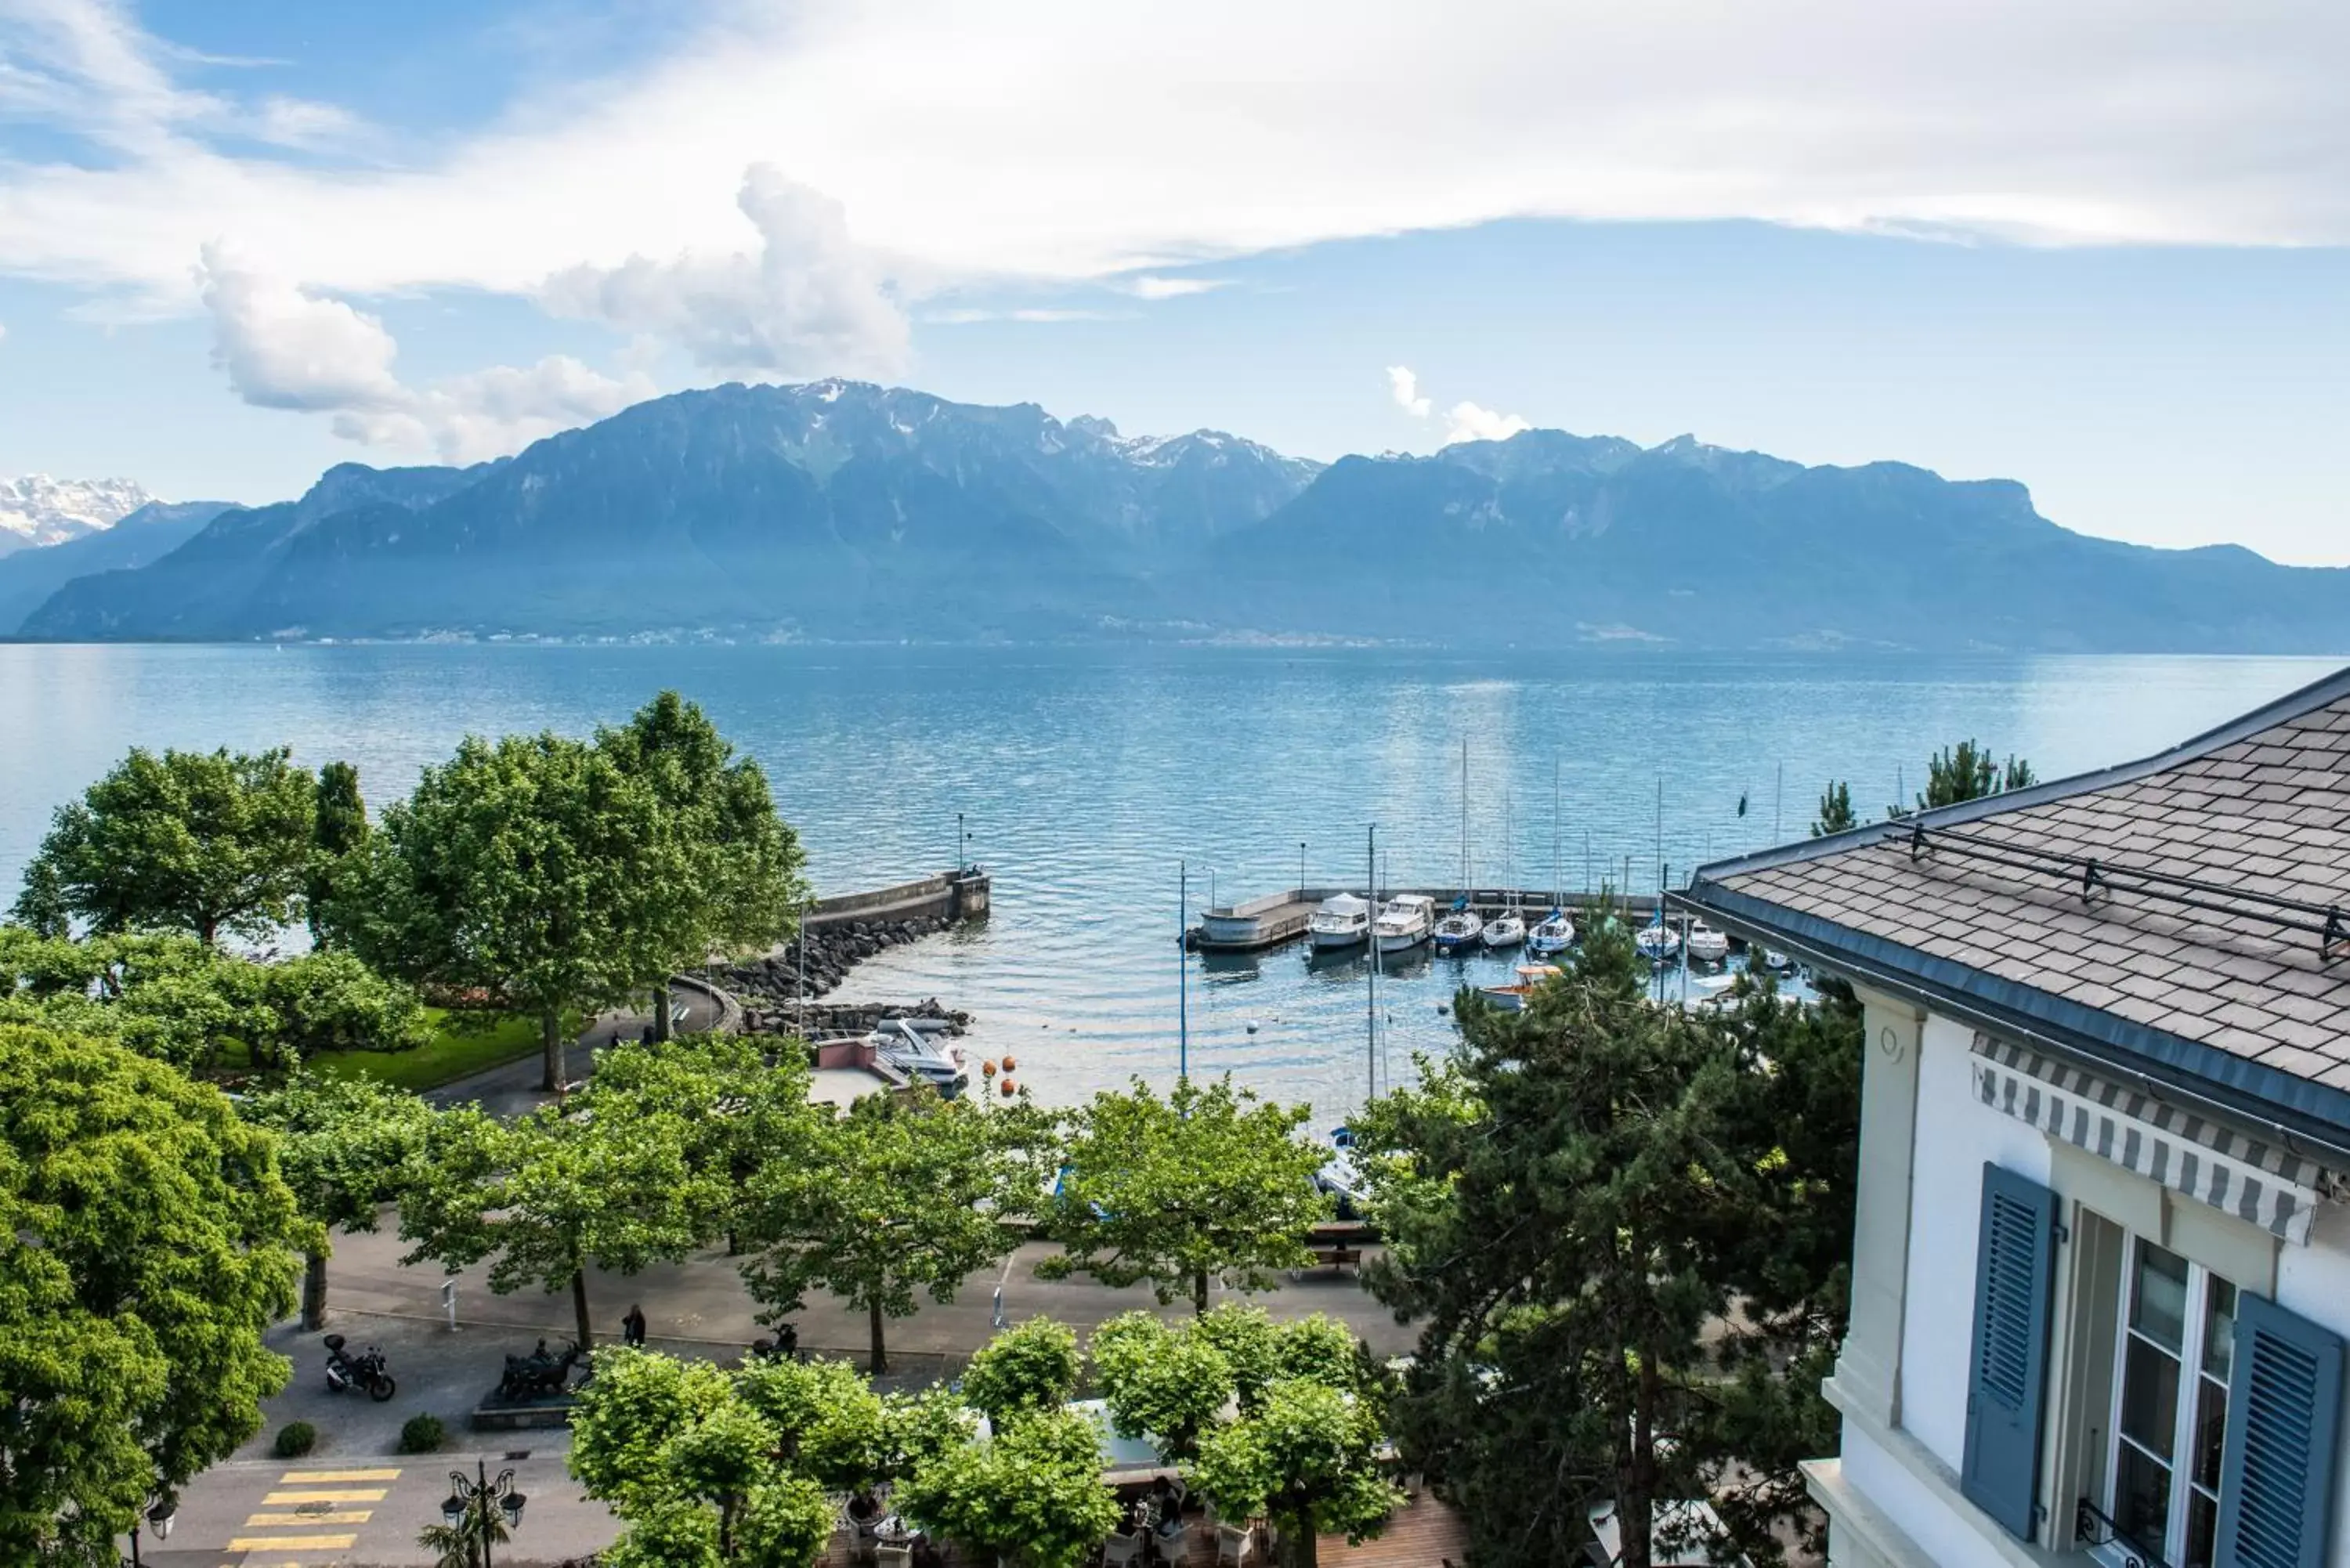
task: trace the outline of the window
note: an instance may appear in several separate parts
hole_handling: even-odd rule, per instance
[[[2134,1549],[2127,1554],[2107,1549],[2100,1554],[2116,1563],[2149,1560],[2176,1568],[2209,1568],[2214,1560],[2231,1375],[2237,1293],[2234,1284],[2144,1239],[2137,1239],[2123,1277],[2122,1332],[2117,1337],[2107,1512],[2117,1546]]]

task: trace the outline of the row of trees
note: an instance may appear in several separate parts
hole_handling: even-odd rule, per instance
[[[731,748],[699,708],[666,691],[622,724],[583,741],[548,733],[465,742],[370,826],[354,766],[338,761],[308,774],[282,749],[255,754],[139,750],[54,817],[13,912],[26,932],[56,943],[79,933],[98,942],[78,960],[51,950],[36,961],[57,976],[161,962],[169,933],[210,950],[231,940],[267,943],[300,919],[318,952],[348,955],[331,973],[343,985],[359,963],[392,981],[532,1017],[541,1023],[547,1089],[561,1089],[560,1018],[652,993],[667,1037],[667,976],[718,955],[762,950],[789,936],[806,895],[801,846],[775,811],[763,771]],[[402,1018],[367,1042],[397,1049],[410,1034]],[[182,972],[198,963],[182,951],[170,961]]]
[[[627,1528],[605,1559],[624,1568],[738,1563],[803,1568],[820,1552],[833,1528],[825,1493],[893,1488],[891,1505],[921,1527],[974,1554],[1037,1568],[1071,1568],[1088,1560],[1120,1521],[1120,1508],[1103,1479],[1102,1429],[1089,1412],[1069,1407],[1085,1369],[1076,1334],[1063,1324],[1038,1317],[1003,1333],[975,1355],[958,1388],[884,1395],[845,1362],[755,1361],[735,1371],[629,1350],[602,1352],[575,1418],[571,1469],[590,1496],[608,1501]],[[1316,1533],[1375,1534],[1401,1499],[1383,1467],[1384,1410],[1392,1383],[1343,1325],[1322,1316],[1278,1325],[1263,1310],[1227,1303],[1176,1327],[1143,1313],[1103,1324],[1088,1346],[1110,1424],[1123,1437],[1146,1440],[1227,1519],[1269,1518],[1290,1546],[1291,1562],[1311,1567]]]

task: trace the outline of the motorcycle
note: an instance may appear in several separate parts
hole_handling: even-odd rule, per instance
[[[383,1354],[374,1346],[359,1355],[346,1355],[344,1335],[329,1334],[323,1340],[328,1355],[325,1371],[329,1392],[340,1392],[352,1387],[363,1387],[376,1403],[391,1400],[396,1390],[395,1381],[388,1372]]]
[[[756,1340],[749,1347],[745,1356],[746,1361],[771,1360],[802,1361],[798,1346],[798,1335],[795,1325],[785,1324],[778,1326],[775,1334]]]

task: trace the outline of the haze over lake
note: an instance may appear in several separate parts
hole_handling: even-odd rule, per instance
[[[974,857],[995,873],[994,914],[985,926],[883,955],[858,969],[841,997],[938,998],[977,1013],[973,1044],[988,1055],[1011,1051],[1041,1097],[1066,1102],[1138,1073],[1170,1077],[1176,1062],[1178,864],[1189,863],[1194,908],[1295,884],[1303,842],[1307,882],[1362,885],[1366,826],[1376,819],[1391,884],[1451,887],[1461,876],[1461,742],[1468,741],[1471,873],[1479,883],[1551,884],[1553,761],[1562,776],[1561,877],[1571,889],[1590,875],[1655,886],[1658,781],[1664,786],[1662,855],[1677,883],[1690,865],[1765,844],[1805,832],[1824,783],[1845,777],[1864,816],[1920,787],[1924,759],[1938,743],[1971,735],[2052,777],[2155,751],[2330,671],[2331,659],[1444,653],[1353,650],[743,647],[0,646],[0,877],[10,896],[54,806],[79,792],[130,747],[292,746],[299,762],[356,761],[371,806],[400,794],[464,733],[547,728],[583,733],[671,686],[702,704],[732,741],[766,766],[779,807],[803,836],[819,893],[901,880],[951,865],[963,812]],[[1191,1063],[1336,1118],[1363,1095],[1367,1033],[1360,965],[1311,969],[1296,947],[1245,961],[1191,962]],[[1440,1008],[1463,976],[1502,975],[1514,960],[1419,961],[1387,991],[1388,1053],[1399,1077],[1413,1049],[1441,1049],[1451,1030]]]

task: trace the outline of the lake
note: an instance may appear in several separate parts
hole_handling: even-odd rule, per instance
[[[2146,754],[2329,672],[2328,659],[1454,653],[1271,649],[449,646],[0,646],[0,884],[12,893],[50,815],[131,747],[290,746],[306,764],[340,756],[358,763],[371,803],[398,795],[467,732],[592,730],[671,686],[693,698],[769,774],[779,806],[803,836],[819,893],[894,882],[951,866],[962,814],[974,856],[996,876],[990,921],[868,962],[840,996],[940,1000],[974,1012],[977,1050],[1014,1055],[1039,1097],[1064,1103],[1139,1074],[1170,1079],[1176,1064],[1178,867],[1188,867],[1193,908],[1296,884],[1362,883],[1366,826],[1376,821],[1392,885],[1452,886],[1461,875],[1461,743],[1468,743],[1468,854],[1476,881],[1547,887],[1554,879],[1553,771],[1558,781],[1557,877],[1572,889],[1590,875],[1653,888],[1661,859],[1677,882],[1690,865],[1804,834],[1827,780],[1847,779],[1864,816],[1921,787],[1925,759],[1939,743],[1971,735],[2052,776]],[[1311,967],[1296,947],[1246,961],[1189,959],[1191,1063],[1336,1119],[1365,1092],[1366,1024],[1361,966]],[[1422,961],[1386,988],[1386,1053],[1399,1077],[1413,1050],[1441,1050],[1451,1032],[1442,1007],[1463,978],[1504,977],[1514,960]]]

